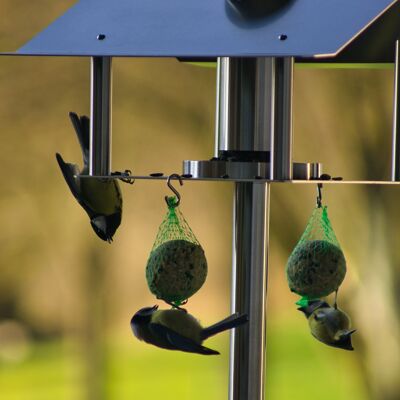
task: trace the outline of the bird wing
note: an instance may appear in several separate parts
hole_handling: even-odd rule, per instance
[[[97,215],[109,215],[122,212],[122,197],[118,183],[112,179],[84,178],[79,177],[80,172],[77,165],[64,162],[60,154],[56,152],[56,157],[61,170],[68,185],[73,195],[88,214],[90,218],[92,218]]]
[[[331,340],[331,341],[321,339],[313,333],[312,332],[312,336],[319,341],[327,345],[332,347],[339,348],[346,350],[350,350],[350,351],[354,350],[351,343],[351,338],[346,338],[346,340],[336,341]]]
[[[80,174],[79,167],[75,164],[67,163],[63,160],[62,156],[58,153],[56,153],[56,158],[61,170],[66,182],[72,193],[78,202],[85,210],[89,215],[89,217],[92,217],[94,213],[93,211],[83,200],[81,192],[80,185],[79,172]]]
[[[86,205],[96,214],[109,215],[122,212],[122,196],[118,182],[114,179],[106,178],[92,178],[81,178],[80,189],[82,196],[85,200]]]
[[[197,343],[191,339],[181,335],[173,330],[167,327],[160,324],[155,323],[151,323],[149,326],[151,331],[162,341],[166,341],[169,346],[165,346],[166,348],[201,354],[206,355],[213,355],[220,354],[219,352],[201,345]]]

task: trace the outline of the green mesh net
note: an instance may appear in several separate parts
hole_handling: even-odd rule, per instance
[[[334,245],[340,248],[340,246],[332,227],[331,223],[328,217],[327,206],[323,206],[321,207],[317,207],[314,209],[305,229],[298,243],[299,244],[306,241],[315,240],[322,240],[329,243]]]
[[[344,256],[329,219],[326,206],[322,206],[314,209],[303,234],[290,256],[286,266],[286,274],[290,290],[304,297],[297,303],[300,305],[304,305],[310,300],[324,297],[337,290],[345,277],[346,271],[346,262]]]
[[[164,219],[159,228],[152,250],[153,251],[159,246],[164,243],[168,241],[175,240],[184,240],[188,242],[200,245],[197,239],[179,209],[176,205],[176,197],[172,196],[173,197],[168,197],[168,211]]]
[[[179,306],[185,302],[191,296],[199,290],[205,281],[207,274],[207,263],[203,249],[177,206],[175,197],[169,197],[167,202],[168,204],[168,211],[166,216],[161,224],[148,260],[146,268],[146,277],[150,290],[157,298],[162,299],[168,303],[175,306]]]

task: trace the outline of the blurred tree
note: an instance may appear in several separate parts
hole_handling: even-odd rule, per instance
[[[358,330],[357,335],[363,340],[358,343],[357,354],[360,358],[360,368],[364,373],[365,381],[372,399],[393,400],[398,398],[400,391],[398,376],[400,368],[399,298],[396,287],[400,277],[399,263],[400,251],[398,246],[400,213],[395,198],[398,188],[390,187],[361,185],[352,188],[348,186],[340,187],[326,184],[324,190],[325,202],[332,205],[331,218],[339,233],[338,237],[348,256],[348,276],[339,296],[339,302],[349,309],[354,325]],[[393,70],[298,70],[296,75],[295,110],[295,148],[297,160],[318,161],[323,163],[325,171],[333,176],[342,176],[347,179],[389,180],[391,155],[392,90]],[[286,191],[278,196],[280,208],[273,208],[272,215],[273,221],[288,220],[295,226],[302,226],[299,220],[310,213],[315,198],[309,200],[310,208],[304,214],[303,203]],[[272,233],[289,254],[302,228],[293,236],[295,230],[279,229]],[[277,227],[286,228],[284,224],[272,223]]]

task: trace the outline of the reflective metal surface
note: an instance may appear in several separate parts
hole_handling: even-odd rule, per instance
[[[393,111],[393,115],[392,156],[392,175],[391,179],[394,181],[400,180],[400,96],[400,54],[399,41],[397,39],[395,49],[395,63],[394,80]]]
[[[267,257],[268,242],[267,238],[269,206],[269,191],[265,183],[235,183],[233,243],[232,296],[232,312],[246,313],[249,318],[249,323],[231,333],[231,347],[229,393],[230,400],[262,400],[264,391],[265,313],[265,301]],[[269,163],[271,136],[273,131],[274,105],[274,92],[273,59],[262,58],[230,59],[219,59],[219,91],[217,107],[216,140],[219,159],[195,164],[189,161],[186,166],[198,168],[191,173],[196,175],[208,173],[226,177],[234,175],[239,177],[264,178],[269,176]]]
[[[143,0],[81,0],[62,16],[18,50],[16,54],[35,55],[126,56],[215,57],[219,56],[248,57],[273,56],[283,57],[288,56],[311,57],[335,54],[358,35],[375,19],[386,11],[396,0],[337,0],[333,1],[293,0],[287,6],[276,12],[263,18],[245,18],[224,0]],[[36,10],[40,13],[40,4]]]
[[[264,396],[264,378],[266,322],[266,299],[268,243],[269,209],[269,184],[235,183],[234,215],[233,260],[232,301],[232,312],[246,313],[249,317],[249,323],[231,333],[231,354],[229,400],[262,400]]]
[[[91,105],[90,128],[90,148],[89,175],[108,175],[111,171],[111,85],[111,57],[93,57],[91,60]]]
[[[216,158],[224,151],[237,151],[257,152],[270,150],[270,140],[269,135],[273,125],[272,117],[274,104],[271,95],[274,83],[272,58],[231,58],[223,57],[218,59],[217,80],[217,88],[218,98],[216,116]]]
[[[206,160],[201,161],[189,160],[183,161],[183,175],[190,175],[195,179],[216,179],[220,178],[240,181],[241,179],[254,180],[262,179],[270,181],[270,163],[254,162],[225,161],[213,160],[210,161]],[[293,171],[292,178],[303,180],[315,179],[320,176],[322,169],[322,165],[318,163],[293,163]]]
[[[293,58],[288,57],[286,58],[278,58],[274,59],[274,93],[273,102],[274,100],[273,114],[274,118],[273,133],[271,140],[271,163],[270,176],[271,180],[289,180],[293,178],[292,161],[292,121],[293,75]]]
[[[200,178],[204,177],[209,178],[220,178],[241,179],[245,178],[250,179],[254,179],[261,178],[268,179],[269,175],[269,164],[257,162],[241,162],[217,161],[199,161],[185,160],[183,163],[183,174],[189,174],[196,178]]]

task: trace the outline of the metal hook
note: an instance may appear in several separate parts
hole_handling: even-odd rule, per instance
[[[317,186],[317,193],[318,191],[317,198],[317,207],[320,208],[322,207],[322,189],[323,185],[322,183],[318,183]]]
[[[177,199],[177,200],[173,207],[175,208],[175,207],[179,206],[181,197],[179,193],[172,185],[170,181],[172,180],[170,179],[178,179],[181,186],[183,185],[183,182],[181,176],[175,173],[168,176],[167,183],[167,185],[174,194],[176,195]],[[168,206],[171,206],[168,201],[168,196],[165,196],[165,200]]]

